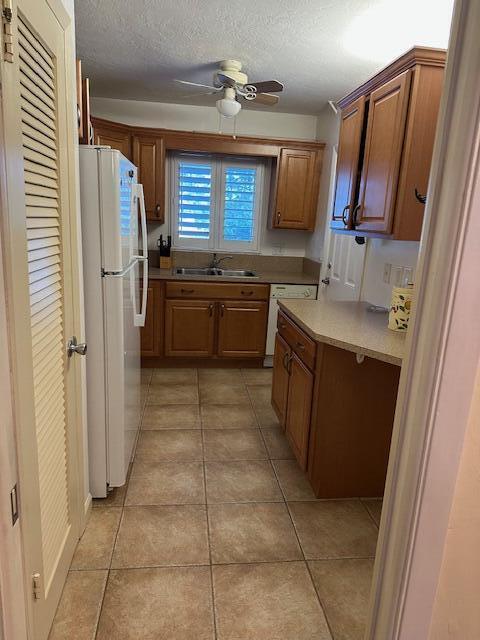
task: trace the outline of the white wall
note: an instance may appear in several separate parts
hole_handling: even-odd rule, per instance
[[[375,239],[369,239],[367,247],[363,283],[361,293],[361,299],[380,306],[389,306],[393,284],[384,283],[383,279],[384,267],[385,263],[389,263],[396,266],[406,266],[416,268],[420,242],[409,242]]]
[[[223,133],[232,133],[232,121],[222,119],[221,123],[218,112],[215,107],[172,104],[102,98],[91,98],[92,115],[132,125],[207,132],[218,132],[220,123]],[[313,116],[249,110],[243,109],[237,119],[236,134],[294,139],[315,140],[317,131],[317,117]],[[273,255],[304,256],[313,234],[299,231],[278,230],[272,231],[267,229],[266,210],[261,225],[261,232],[260,252],[265,255]],[[168,216],[164,225],[149,223],[149,248],[155,249],[159,234],[168,235],[170,227]],[[167,215],[169,212],[168,185],[167,179]]]
[[[127,100],[93,97],[91,101],[91,112],[95,116],[132,125],[183,130],[191,131],[233,133],[233,120],[221,119],[216,107]],[[240,135],[248,135],[311,140],[316,140],[317,116],[260,111],[243,108],[236,119],[236,133]]]

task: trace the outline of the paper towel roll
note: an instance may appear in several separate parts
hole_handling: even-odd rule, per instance
[[[408,330],[413,293],[413,287],[404,288],[402,287],[393,287],[389,317],[389,321],[388,326],[391,330],[404,332]]]

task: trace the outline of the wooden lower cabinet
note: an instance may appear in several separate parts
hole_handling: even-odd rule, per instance
[[[258,302],[227,301],[219,303],[218,347],[217,352],[219,357],[236,358],[262,357],[265,352],[268,307],[266,302]]]
[[[318,498],[378,497],[383,495],[391,440],[400,371],[399,366],[367,357],[358,360],[356,353],[318,342],[312,359],[308,348],[298,352],[298,344],[305,344],[305,334],[292,320],[280,312],[275,347],[272,392],[272,405],[286,434],[296,458],[303,470],[307,470],[309,480]]]
[[[272,405],[277,415],[281,425],[285,428],[287,403],[289,380],[289,375],[287,367],[287,360],[291,354],[290,348],[286,341],[277,333],[275,340],[275,348],[273,362]]]
[[[211,301],[193,300],[167,300],[165,304],[165,357],[173,356],[206,358],[214,355],[215,335],[215,303]]]
[[[163,336],[164,318],[163,299],[164,291],[163,282],[156,280],[150,280],[148,286],[147,308],[144,327],[141,330],[140,338],[141,342],[141,353],[142,357],[149,356],[161,356],[163,349]]]
[[[296,354],[293,354],[288,364],[289,372],[289,380],[288,395],[285,428],[286,434],[295,455],[302,469],[306,470],[307,464],[308,448],[310,428],[314,375],[301,361]]]

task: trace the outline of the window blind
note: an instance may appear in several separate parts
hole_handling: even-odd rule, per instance
[[[223,238],[227,241],[233,241],[252,242],[254,235],[255,196],[257,171],[253,168],[244,168],[236,166],[228,167],[225,168],[225,183],[223,221]]]
[[[201,164],[181,160],[178,165],[178,234],[180,238],[201,239],[207,240],[210,238],[212,193],[212,165],[207,163]]]

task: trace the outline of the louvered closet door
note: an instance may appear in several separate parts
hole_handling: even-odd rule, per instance
[[[23,532],[25,539],[27,589],[31,589],[34,573],[36,589],[31,601],[32,637],[39,640],[46,639],[61,592],[78,535],[79,494],[75,492],[77,479],[76,452],[78,417],[75,394],[78,383],[78,355],[69,360],[66,355],[66,344],[75,327],[73,288],[71,266],[78,257],[71,236],[70,217],[74,215],[69,150],[74,145],[67,126],[70,117],[66,76],[65,28],[68,23],[64,14],[54,14],[46,0],[18,0],[14,13],[14,63],[3,65],[6,134],[12,153],[6,162],[16,161],[16,172],[10,171],[8,177],[9,213],[12,236],[13,270],[12,274],[16,309],[15,330],[18,379],[18,426],[20,434],[21,494],[24,507]]]

